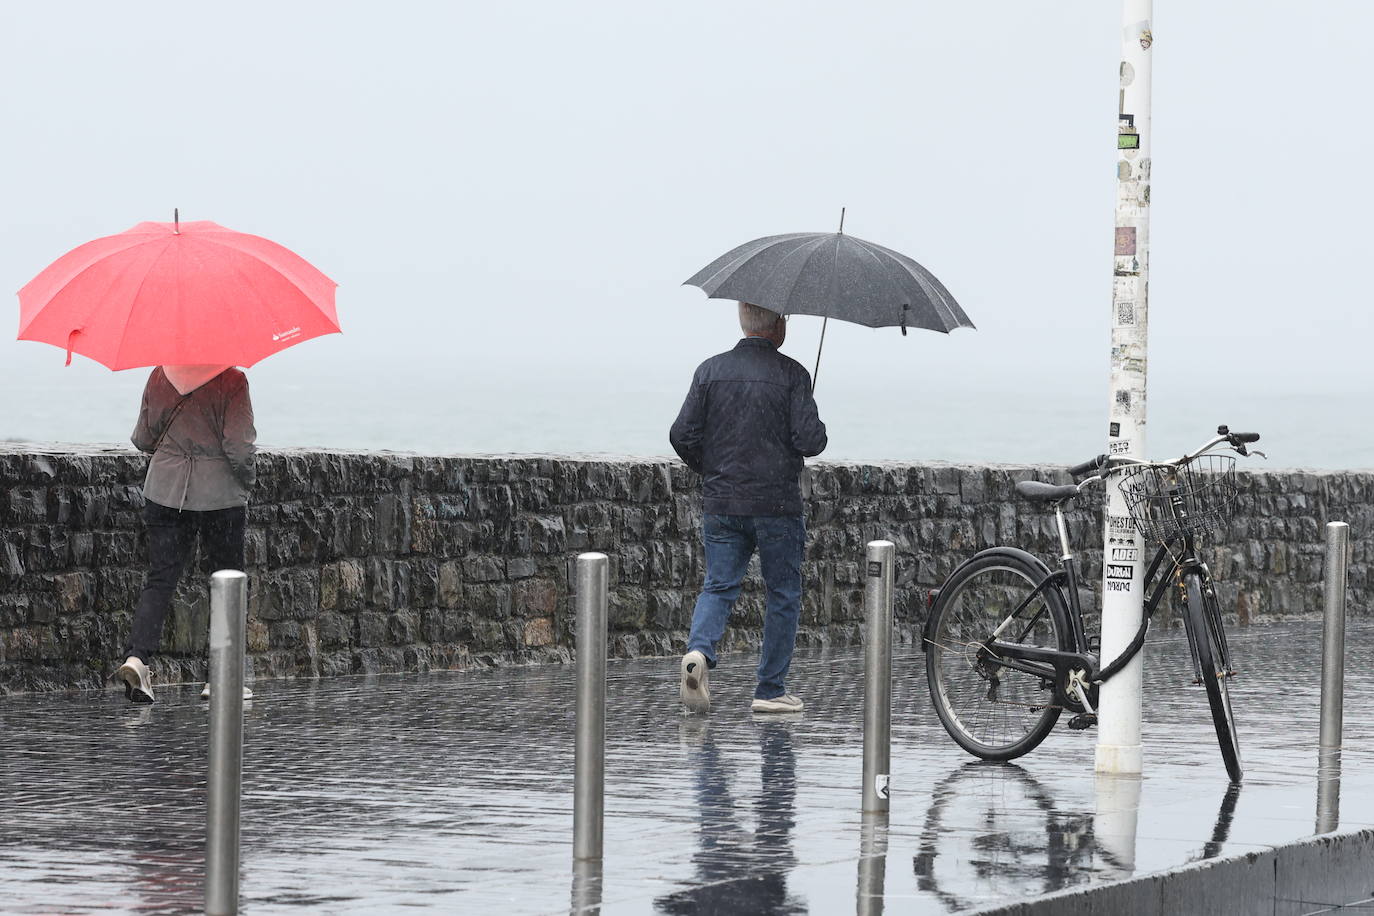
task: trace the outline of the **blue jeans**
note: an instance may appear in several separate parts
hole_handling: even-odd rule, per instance
[[[752,555],[757,548],[766,589],[766,610],[755,697],[769,700],[785,694],[784,684],[793,654],[801,607],[801,567],[806,529],[801,516],[740,516],[705,514],[703,521],[706,573],[704,585],[694,609],[687,649],[704,653],[710,668],[716,667],[715,646],[722,636]]]

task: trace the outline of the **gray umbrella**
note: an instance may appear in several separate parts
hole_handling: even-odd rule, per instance
[[[843,213],[840,233],[794,233],[763,237],[736,247],[707,265],[684,283],[702,288],[709,297],[749,302],[784,315],[805,314],[835,318],[871,327],[897,326],[905,336],[907,327],[924,328],[946,333],[957,327],[975,326],[941,282],[913,259],[882,246],[843,233]]]

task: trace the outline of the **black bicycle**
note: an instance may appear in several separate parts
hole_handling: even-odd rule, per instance
[[[1103,455],[1068,470],[1080,483],[1060,486],[1034,481],[1017,482],[1018,495],[1053,508],[1062,550],[1060,568],[1053,571],[1035,556],[1014,547],[990,547],[960,566],[938,590],[932,591],[923,642],[930,694],[941,723],[960,746],[983,760],[1010,760],[1030,752],[1044,740],[1065,709],[1075,714],[1070,728],[1095,726],[1099,686],[1124,668],[1143,646],[1151,617],[1168,590],[1174,586],[1186,610],[1184,616],[1196,681],[1205,687],[1227,773],[1234,783],[1242,778],[1237,734],[1227,686],[1234,672],[1211,574],[1196,552],[1198,536],[1224,525],[1239,491],[1234,457],[1212,451],[1223,446],[1244,457],[1259,434],[1231,432],[1222,425],[1216,437],[1198,450],[1173,462],[1156,463]],[[1088,643],[1079,597],[1080,573],[1068,541],[1063,505],[1090,485],[1118,474],[1131,517],[1108,520],[1105,588],[1132,588],[1136,542],[1131,526],[1159,546],[1143,580],[1148,599],[1140,628],[1118,658],[1100,666],[1097,646]]]

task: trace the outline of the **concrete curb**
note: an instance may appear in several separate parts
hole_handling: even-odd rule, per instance
[[[986,916],[1181,916],[1302,916],[1330,912],[1349,904],[1374,899],[1374,828],[1350,832],[1325,834],[1266,850],[1207,860],[1114,883],[1053,894],[1018,903],[977,910]]]

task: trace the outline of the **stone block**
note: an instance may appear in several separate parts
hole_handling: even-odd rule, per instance
[[[526,579],[513,584],[512,590],[514,615],[524,617],[551,617],[557,612],[559,595],[556,584],[546,579]]]
[[[555,641],[553,617],[539,617],[526,622],[523,635],[524,644],[528,646],[541,646],[552,645]]]
[[[320,605],[321,609],[349,611],[363,607],[365,575],[362,562],[358,560],[347,560],[329,564],[319,567],[320,585]]]
[[[390,644],[398,646],[409,646],[417,641],[420,628],[420,617],[412,611],[404,609],[395,612],[388,618],[388,637]]]
[[[484,619],[498,621],[509,619],[512,615],[512,587],[504,584],[478,584],[463,586],[462,609]]]
[[[464,579],[471,582],[491,582],[500,581],[505,578],[504,562],[499,557],[475,557],[464,560],[462,566]]]
[[[384,646],[387,641],[387,615],[376,611],[365,611],[357,615],[357,640],[359,645],[370,648]]]
[[[64,616],[73,617],[88,613],[94,606],[95,580],[93,573],[83,571],[63,574],[53,578],[53,585],[57,596],[58,612]]]
[[[460,606],[462,601],[462,561],[456,560],[449,560],[440,564],[438,570],[438,604],[445,608],[456,608]]]

